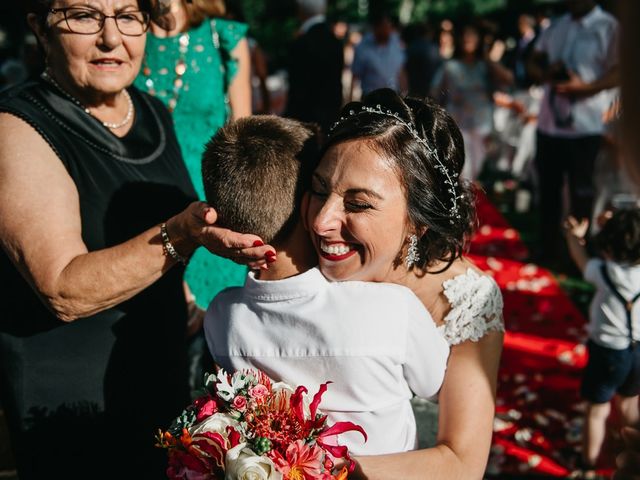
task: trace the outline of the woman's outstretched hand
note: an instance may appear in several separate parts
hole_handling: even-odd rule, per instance
[[[183,220],[188,223],[186,229],[195,243],[194,247],[202,245],[214,254],[230,259],[237,263],[245,265],[252,269],[267,269],[269,264],[276,260],[275,249],[269,245],[265,245],[260,237],[252,234],[235,232],[226,228],[216,226],[217,216],[216,210],[204,202],[193,202],[185,212],[188,216]]]

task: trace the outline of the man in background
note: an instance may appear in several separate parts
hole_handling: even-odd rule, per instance
[[[371,23],[372,31],[367,34],[356,48],[352,65],[353,81],[359,82],[362,96],[376,89],[385,87],[390,88],[400,93],[405,90],[406,79],[404,71],[405,53],[400,37],[396,29],[394,20],[385,12],[374,12],[371,17]],[[352,93],[355,85],[352,83]]]
[[[298,15],[301,25],[290,50],[290,61],[288,70],[289,88],[285,116],[307,122],[318,123],[326,134],[335,120],[342,105],[342,74],[344,62],[343,46],[334,34],[326,19],[326,0],[296,0]]]
[[[593,173],[595,160],[600,148],[604,129],[603,114],[611,102],[611,89],[618,84],[618,22],[613,16],[600,8],[594,0],[564,0],[568,11],[541,33],[535,44],[528,70],[534,79],[544,84],[544,94],[539,112],[536,163],[539,179],[541,242],[540,261],[555,263],[563,257],[561,250],[563,243],[560,225],[562,214],[562,193],[565,176],[568,180],[570,203],[567,213],[579,218],[591,216],[594,197]]]

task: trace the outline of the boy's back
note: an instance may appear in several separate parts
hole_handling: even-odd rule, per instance
[[[589,337],[601,346],[619,350],[627,348],[630,342],[625,305],[615,294],[605,279],[602,268],[605,268],[614,288],[626,299],[631,299],[640,292],[640,265],[623,265],[613,261],[593,258],[587,262],[584,273],[584,278],[595,286],[596,290],[590,306]],[[636,341],[640,341],[640,300],[634,303],[631,313],[633,336]]]
[[[443,380],[449,349],[423,305],[410,290],[396,285],[361,282],[328,282],[315,267],[304,273],[284,280],[260,281],[251,272],[244,287],[229,289],[218,295],[210,305],[205,320],[205,332],[210,351],[219,365],[226,369],[260,368],[273,378],[295,385],[305,385],[312,393],[324,382],[333,381],[323,399],[322,407],[332,422],[348,420],[363,426],[370,438],[365,445],[359,436],[341,435],[341,443],[347,443],[353,454],[372,454],[398,452],[416,448],[416,427],[410,403],[412,392],[425,398],[437,393]]]

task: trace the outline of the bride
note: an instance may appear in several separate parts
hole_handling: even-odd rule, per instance
[[[491,442],[497,375],[503,340],[502,298],[496,283],[463,257],[475,220],[473,196],[467,184],[459,179],[464,160],[464,149],[461,135],[451,116],[434,104],[400,97],[389,89],[373,91],[360,103],[349,103],[331,132],[313,176],[311,192],[303,200],[302,209],[322,273],[331,281],[351,280],[398,283],[411,289],[431,314],[440,332],[452,348],[438,401],[440,405],[437,442],[433,448],[384,455],[360,456],[355,477],[374,479],[404,478],[467,479],[483,478]]]

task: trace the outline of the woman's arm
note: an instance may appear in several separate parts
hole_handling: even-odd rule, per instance
[[[258,113],[267,114],[271,113],[271,103],[270,92],[267,85],[268,71],[267,59],[263,51],[257,43],[251,51],[251,65],[255,70],[255,74],[259,80],[261,107]]]
[[[251,92],[251,71],[250,54],[247,39],[243,37],[231,52],[232,57],[238,60],[238,70],[229,87],[229,101],[232,108],[232,120],[251,115],[252,111]]]
[[[394,479],[467,480],[482,479],[488,459],[492,435],[498,367],[502,349],[503,336],[502,332],[490,332],[477,342],[467,341],[452,348],[444,383],[439,396],[439,424],[437,445],[431,448],[389,455],[359,457],[356,478],[372,480],[387,480]]]
[[[588,219],[584,218],[579,221],[570,215],[564,223],[565,235],[570,255],[572,259],[580,271],[584,273],[589,257],[585,246],[586,244],[585,238],[589,225]]]
[[[505,87],[513,85],[514,81],[514,75],[512,71],[508,68],[498,62],[487,59],[486,61],[488,70],[492,81],[495,86]]]
[[[12,139],[0,142],[0,243],[9,257],[43,301],[58,318],[67,322],[105,310],[133,296],[154,282],[176,262],[164,255],[159,226],[154,226],[122,244],[90,253],[82,239],[79,199],[75,185],[60,160],[42,137],[29,125],[13,115],[0,114],[0,139]],[[259,238],[251,235],[240,235],[210,226],[215,220],[215,213],[201,202],[195,202],[181,213],[167,220],[168,234],[177,251],[184,256],[189,256],[198,245],[204,243],[211,249],[251,247]],[[258,255],[264,255],[265,246],[237,251],[237,260],[251,258],[259,264]]]

